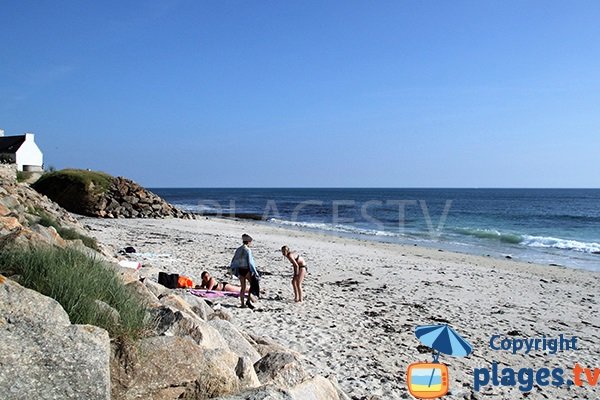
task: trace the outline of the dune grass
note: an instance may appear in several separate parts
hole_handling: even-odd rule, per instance
[[[81,234],[74,229],[60,227],[62,228],[57,229],[58,234],[65,240],[76,240],[78,239],[82,241],[85,246],[96,251],[99,251],[98,243],[97,243],[96,239],[85,235]]]
[[[57,171],[49,172],[41,176],[39,180],[35,183],[34,187],[43,187],[46,182],[51,182],[54,180],[58,180],[88,189],[93,187],[93,192],[97,194],[106,192],[111,186],[113,179],[111,175],[98,171],[92,171],[77,169],[65,169]]]
[[[16,176],[17,182],[23,182],[29,179],[32,175],[32,173],[27,171],[17,171],[17,175]]]
[[[111,267],[103,262],[71,249],[45,248],[25,251],[15,250],[0,253],[0,273],[10,276],[14,274],[19,275],[19,284],[37,291],[58,301],[67,313],[73,324],[90,324],[106,329],[111,337],[136,339],[142,336],[147,329],[145,319],[145,306],[136,293],[126,286]],[[97,305],[96,300],[100,300],[115,309],[120,314],[118,319]]]
[[[85,246],[96,251],[99,251],[98,243],[97,243],[96,239],[82,234],[71,228],[66,228],[61,226],[57,219],[45,212],[37,209],[34,213],[40,217],[38,223],[41,225],[47,227],[54,227],[59,235],[65,240],[81,240]]]

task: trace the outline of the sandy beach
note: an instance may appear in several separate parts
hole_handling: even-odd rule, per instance
[[[492,368],[493,361],[499,362],[499,368],[563,368],[565,380],[572,377],[575,363],[585,367],[599,367],[600,342],[598,308],[600,273],[440,251],[434,249],[343,238],[312,232],[285,229],[255,222],[210,218],[198,220],[105,220],[82,218],[82,223],[92,229],[91,234],[115,250],[132,245],[138,252],[131,257],[144,263],[139,275],[156,280],[158,270],[188,275],[199,282],[202,270],[210,271],[217,279],[235,283],[235,278],[226,275],[229,263],[242,233],[250,233],[254,239],[253,253],[263,277],[260,284],[267,294],[257,304],[258,310],[240,309],[238,299],[224,298],[214,301],[233,315],[233,324],[257,335],[268,336],[301,353],[315,372],[334,378],[353,399],[390,399],[409,398],[405,374],[409,363],[432,360],[413,334],[417,325],[449,323],[473,346],[474,352],[466,358],[440,357],[449,369],[450,393],[447,398],[523,398],[518,387],[482,385],[478,392],[473,391],[475,368]],[[502,338],[556,338],[562,334],[566,337],[577,336],[577,350],[548,354],[547,350],[533,350],[528,354],[490,349],[490,337],[499,335],[498,344]],[[294,304],[291,284],[292,266],[279,252],[284,243],[299,252],[307,261],[309,273],[304,284],[305,302]],[[600,390],[589,386],[556,387],[535,385],[528,398],[598,398]]]

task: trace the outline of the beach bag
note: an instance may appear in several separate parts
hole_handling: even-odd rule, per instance
[[[177,287],[180,288],[193,288],[194,285],[192,279],[188,278],[190,277],[182,276],[178,276],[178,280]]]
[[[159,272],[158,277],[158,283],[168,288],[172,289],[176,289],[178,286],[179,275],[177,274],[170,274],[163,272]]]

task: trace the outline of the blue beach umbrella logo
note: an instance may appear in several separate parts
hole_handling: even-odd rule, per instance
[[[418,340],[426,346],[431,348],[433,352],[433,362],[419,362],[409,365],[407,373],[407,385],[410,393],[416,398],[427,399],[442,397],[449,391],[449,378],[447,366],[438,361],[440,354],[443,354],[455,357],[464,357],[468,355],[472,352],[472,346],[456,332],[453,328],[445,324],[441,325],[434,325],[418,326],[415,330],[415,334]]]
[[[472,352],[472,346],[465,340],[451,327],[445,324],[435,325],[418,326],[415,330],[415,334],[418,340],[425,345],[433,349],[434,353],[434,362],[437,362],[440,353],[456,357],[464,357],[468,355]]]

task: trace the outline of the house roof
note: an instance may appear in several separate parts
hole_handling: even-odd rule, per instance
[[[0,137],[0,153],[15,153],[26,140],[26,135],[19,135],[17,136],[6,136]]]

